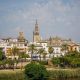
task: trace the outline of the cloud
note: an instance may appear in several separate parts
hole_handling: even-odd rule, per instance
[[[28,5],[28,7],[27,5],[23,6],[25,4],[23,3],[17,3],[16,2],[16,7],[14,7],[13,6],[12,11],[9,7],[6,11],[4,15],[6,16],[2,17],[0,16],[2,20],[1,19],[2,23],[4,21],[6,25],[6,26],[8,30],[11,26],[15,29],[11,32],[14,32],[16,29],[16,32],[20,31],[24,31],[25,35],[26,35],[27,39],[31,40],[32,38],[32,32],[34,28],[35,24],[35,20],[38,19],[38,21],[41,33],[41,36],[45,38],[46,36],[46,38],[50,36],[51,35],[53,36],[58,35],[62,37],[72,38],[73,39],[77,41],[80,41],[79,37],[80,31],[79,32],[80,28],[80,0],[66,0],[68,1],[64,0],[46,0],[46,3],[45,0],[34,0],[34,3],[32,0],[31,4],[29,1],[29,4],[28,3],[26,0],[25,3],[26,4],[28,4]],[[20,8],[20,5],[18,7],[17,4],[19,4],[21,4],[21,6]],[[1,26],[1,22],[0,24]],[[3,24],[2,25],[3,27]],[[19,27],[16,27],[17,26]]]

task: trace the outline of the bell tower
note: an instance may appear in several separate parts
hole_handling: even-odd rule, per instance
[[[33,32],[33,42],[39,42],[41,40],[39,32],[39,29],[38,24],[36,19],[36,21],[35,28]]]
[[[25,42],[25,40],[23,32],[19,32],[18,41],[19,42]]]

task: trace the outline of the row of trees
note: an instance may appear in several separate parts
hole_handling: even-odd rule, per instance
[[[28,52],[30,52],[31,53],[31,61],[33,57],[34,52],[35,53],[40,55],[39,57],[41,62],[41,56],[42,54],[44,59],[45,59],[47,54],[47,53],[44,48],[37,49],[35,45],[33,44],[32,43],[29,47]],[[18,48],[17,47],[13,47],[15,48],[12,48],[11,56],[12,54],[15,58],[15,55],[19,55],[17,56],[24,58],[30,57],[27,53],[27,56],[25,53],[27,52],[20,52]],[[49,55],[50,53],[49,58],[51,58],[51,54],[52,54],[54,50],[52,46],[49,46],[48,51]],[[63,44],[62,47],[62,49],[60,50],[65,51],[65,54],[67,52],[68,48],[67,44]]]
[[[32,61],[32,56],[35,52],[36,53],[40,55],[39,57],[41,62],[41,55],[43,55],[44,60],[45,60],[47,53],[44,48],[37,49],[34,44],[31,44],[29,47],[29,52],[31,52],[31,59]],[[52,54],[54,50],[51,46],[48,48],[48,52],[50,53],[50,57],[51,59],[51,54]]]
[[[43,54],[43,58],[45,61],[47,53],[43,48],[37,49],[35,45],[33,44],[32,43],[29,47],[29,49],[28,49],[31,55],[31,62],[33,59],[33,55],[34,53],[39,54],[40,62]],[[22,62],[23,58],[24,58],[26,62],[26,58],[29,58],[30,56],[24,52],[20,52],[20,51],[17,47],[13,47],[15,48],[12,48],[11,56],[13,57],[13,62],[15,62],[16,58],[15,60],[17,54],[18,58],[18,60]],[[65,64],[66,65],[67,63],[67,65],[71,63],[71,62],[69,63],[68,63],[70,59],[71,58],[66,56],[68,55],[64,56],[63,58],[63,56],[59,58],[53,58],[52,61],[54,64],[60,65],[64,65]],[[5,55],[2,54],[4,54],[1,48],[0,50],[0,61],[3,61],[3,59],[6,59]],[[54,50],[52,46],[51,45],[48,49],[50,59],[51,58],[51,54],[52,54]],[[67,48],[68,50],[67,44],[63,44],[65,45],[62,45],[62,50],[65,51],[66,54],[70,54],[68,53],[70,52],[67,53]],[[73,62],[72,60],[72,64],[73,63],[76,61]],[[76,57],[75,61],[77,59]],[[11,62],[12,62],[12,61],[8,61]]]
[[[20,62],[21,63],[21,66],[19,66],[19,68],[24,65],[22,65],[23,61],[25,59],[26,62],[26,58],[28,58],[29,56],[28,54],[25,54],[25,52],[19,52],[18,48],[15,47],[12,49],[12,52],[11,55],[14,58],[10,59],[5,56],[5,53],[3,52],[3,48],[0,48],[0,67],[1,69],[11,68],[14,69],[14,68],[18,68],[17,65]],[[18,56],[18,59],[16,59],[16,57],[15,57],[16,55]],[[24,58],[24,59],[23,59]],[[22,69],[22,68],[21,69]]]
[[[72,67],[73,68],[80,67],[80,53],[75,51],[73,52],[69,52],[65,54],[67,55],[59,57],[55,57],[55,59],[53,56],[52,61],[53,65],[57,66],[58,67]]]
[[[35,52],[36,53],[40,54],[40,62],[41,60],[41,55],[43,55],[43,57],[45,60],[47,53],[44,48],[37,49],[34,44],[32,44],[29,46],[29,50],[31,53],[31,59],[32,61],[32,56]],[[64,51],[65,51],[65,54],[68,50],[68,45],[67,44],[63,44],[61,50]],[[48,51],[49,55],[50,53],[49,58],[51,58],[51,54],[53,53],[54,49],[52,46],[49,46]]]

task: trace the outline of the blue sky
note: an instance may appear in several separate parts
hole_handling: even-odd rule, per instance
[[[80,42],[80,0],[0,0],[0,37],[16,37],[18,36],[18,32],[23,31],[26,38],[26,39],[31,40],[32,40],[32,36],[33,30],[35,26],[36,18],[38,21],[40,31],[40,33],[43,39],[51,36],[55,37],[53,36],[59,36],[63,38],[71,38],[75,41],[76,41]]]

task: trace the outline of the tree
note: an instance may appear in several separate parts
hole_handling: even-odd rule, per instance
[[[26,58],[29,58],[29,55],[24,52],[20,52],[19,54],[19,58],[21,63],[21,71],[23,67],[23,58],[24,58],[26,62]]]
[[[52,61],[53,65],[59,66],[60,62],[60,59],[58,57],[54,57],[53,59],[52,57]]]
[[[6,59],[6,57],[4,53],[2,48],[0,48],[0,60],[2,60]]]
[[[30,56],[24,52],[20,52],[19,57],[20,58],[25,58],[25,62],[27,57],[28,59]]]
[[[29,46],[29,50],[31,53],[31,60],[32,62],[33,55],[36,50],[37,52],[37,50],[34,44],[32,44]]]
[[[68,50],[68,45],[66,44],[62,44],[62,49],[60,49],[66,53]]]
[[[40,55],[40,62],[41,60],[41,54],[43,54],[44,50],[45,49],[41,48],[38,50],[38,52]]]
[[[12,54],[14,57],[15,59],[15,55],[18,55],[19,51],[17,47],[13,47],[12,50]]]
[[[9,69],[13,69],[14,71],[14,63],[15,61],[11,59],[7,59],[6,62],[8,65]]]
[[[43,53],[42,56],[43,54],[43,59],[46,60],[47,51],[46,53],[45,49]]]
[[[0,48],[0,60],[2,60],[3,54],[2,50]]]
[[[16,61],[16,67],[17,65],[17,64],[15,56],[18,55],[19,51],[20,50],[16,47],[13,47],[12,50],[12,54],[14,57],[12,62],[13,64],[13,68],[14,68],[14,64]],[[15,69],[13,69],[13,70],[14,70]]]
[[[25,66],[25,74],[27,79],[30,80],[46,80],[47,78],[47,74],[48,76],[46,68],[42,65],[38,63],[34,62],[31,63]]]
[[[48,51],[50,54],[49,58],[50,57],[51,59],[51,54],[52,54],[54,50],[51,45],[48,49]]]

